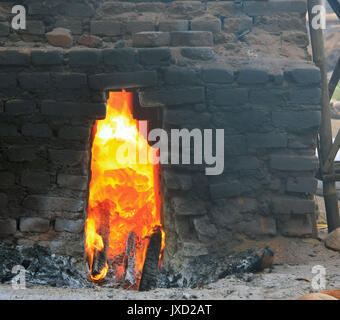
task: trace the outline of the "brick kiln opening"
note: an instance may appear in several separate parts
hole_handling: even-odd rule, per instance
[[[123,90],[118,92],[110,92],[109,98],[107,102],[107,114],[105,120],[97,120],[94,129],[92,146],[91,177],[89,191],[88,213],[85,230],[85,244],[91,279],[96,282],[100,282],[106,278],[125,288],[139,289],[144,264],[151,237],[161,232],[162,246],[158,253],[160,262],[165,243],[165,234],[162,228],[161,215],[161,200],[159,186],[159,165],[155,160],[159,151],[148,144],[147,135],[146,121],[141,122],[135,119],[133,109],[134,93]]]

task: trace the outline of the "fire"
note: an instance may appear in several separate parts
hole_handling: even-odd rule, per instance
[[[159,166],[150,161],[140,163],[138,155],[152,153],[154,157],[158,153],[149,145],[145,137],[139,133],[138,122],[132,117],[133,94],[122,90],[122,92],[111,92],[107,104],[107,115],[104,120],[100,120],[96,123],[92,148],[91,177],[87,220],[85,230],[86,234],[85,243],[91,278],[94,281],[99,281],[105,278],[110,267],[108,261],[116,261],[115,277],[120,277],[124,271],[124,263],[122,257],[126,252],[129,241],[129,236],[133,232],[134,252],[128,252],[128,256],[134,255],[136,279],[140,279],[145,259],[150,236],[157,230],[162,231],[162,254],[165,244],[165,235],[161,224],[159,187],[158,183],[159,175]],[[99,260],[104,258],[100,265],[100,270],[94,266],[95,260]],[[134,149],[136,152],[126,152]]]

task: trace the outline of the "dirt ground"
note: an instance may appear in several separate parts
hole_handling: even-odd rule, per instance
[[[305,294],[312,292],[312,280],[314,276],[312,269],[315,265],[320,265],[326,268],[326,289],[340,289],[340,253],[326,249],[320,239],[300,239],[274,238],[270,243],[266,241],[246,244],[246,246],[259,247],[267,245],[275,252],[275,258],[272,270],[268,269],[260,273],[254,274],[245,274],[240,278],[230,276],[200,288],[192,289],[183,288],[167,289],[157,289],[146,292],[138,292],[98,287],[94,289],[55,288],[46,286],[28,286],[23,290],[14,290],[11,285],[0,285],[0,300],[9,299],[45,300],[49,299],[66,300],[90,299],[111,300],[119,299],[128,300],[138,299],[145,300],[151,299],[180,300],[198,299],[227,300],[237,300],[241,299],[250,300],[275,299],[293,300]]]

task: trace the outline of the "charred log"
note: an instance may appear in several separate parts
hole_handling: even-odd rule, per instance
[[[94,277],[99,274],[100,274],[103,269],[106,265],[108,256],[109,242],[110,226],[109,222],[110,216],[110,212],[104,202],[99,205],[100,209],[99,211],[100,213],[100,224],[99,228],[97,232],[102,238],[103,244],[104,246],[102,250],[94,249],[94,254],[93,261],[91,269],[91,275]]]
[[[149,244],[142,275],[140,282],[139,289],[141,291],[149,290],[157,286],[157,276],[159,272],[158,270],[159,258],[161,247],[162,235],[160,230],[157,230],[151,237]]]

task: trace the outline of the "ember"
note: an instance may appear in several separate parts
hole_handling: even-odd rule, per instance
[[[140,153],[151,152],[156,156],[156,152],[149,145],[147,141],[138,131],[138,121],[133,118],[132,113],[133,93],[123,92],[111,92],[107,105],[107,115],[105,120],[96,121],[92,151],[91,175],[88,215],[86,222],[86,248],[91,280],[98,282],[105,278],[110,267],[114,272],[115,279],[122,283],[124,287],[137,289],[139,284],[150,238],[161,227],[159,185],[159,166],[149,162],[145,164],[138,164],[136,158]],[[160,259],[165,245],[164,232],[162,232],[162,245]],[[137,152],[120,152],[125,147],[126,151],[133,150]],[[123,165],[119,154],[126,160]]]

